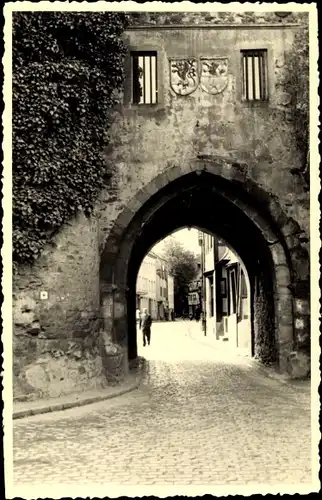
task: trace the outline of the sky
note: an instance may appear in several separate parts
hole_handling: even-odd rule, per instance
[[[179,242],[183,245],[185,249],[189,250],[197,254],[200,254],[200,247],[198,243],[198,230],[194,228],[189,229],[185,228],[179,230],[172,233],[168,236],[155,245],[151,250],[158,254],[162,253],[166,244],[169,240],[173,239]]]

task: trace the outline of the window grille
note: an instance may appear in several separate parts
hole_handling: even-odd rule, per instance
[[[156,104],[158,95],[157,80],[157,52],[132,52],[132,66],[133,88],[133,92],[132,99],[134,104]]]
[[[242,60],[243,82],[243,100],[250,101],[264,101],[268,100],[268,91],[267,50],[246,50],[242,52]]]

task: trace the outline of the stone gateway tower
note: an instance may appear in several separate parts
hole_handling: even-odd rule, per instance
[[[109,130],[109,145],[105,152],[106,165],[113,170],[112,185],[102,192],[91,217],[87,218],[81,213],[58,233],[54,246],[48,246],[33,266],[21,266],[14,278],[13,345],[14,365],[14,396],[31,398],[54,396],[106,384],[111,376],[121,376],[127,371],[129,361],[137,356],[135,317],[136,301],[135,287],[137,274],[143,258],[152,245],[175,229],[188,225],[213,233],[224,239],[240,256],[246,266],[251,285],[251,328],[254,355],[263,362],[276,364],[280,372],[305,377],[309,371],[310,333],[309,310],[309,191],[303,171],[302,151],[298,148],[292,115],[292,97],[284,84],[288,69],[288,60],[296,34],[306,29],[308,21],[305,15],[292,13],[283,18],[271,13],[157,13],[133,14],[124,38],[127,48],[123,104],[115,109],[113,125]]]

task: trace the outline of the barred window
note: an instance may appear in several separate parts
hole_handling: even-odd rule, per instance
[[[267,53],[267,49],[263,50],[243,50],[242,53],[243,90],[243,100],[250,101],[264,101],[268,100]]]
[[[157,102],[158,91],[157,84],[157,52],[132,52],[132,79],[133,83],[132,94],[132,100],[134,104],[156,104]]]

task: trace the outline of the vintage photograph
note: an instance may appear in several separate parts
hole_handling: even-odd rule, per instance
[[[5,412],[6,498],[137,496],[249,494],[307,493],[320,491],[317,443],[319,439],[317,386],[319,348],[317,238],[318,217],[314,218],[319,190],[318,165],[318,57],[317,4],[263,4],[92,2],[8,2],[5,6],[4,111],[4,202],[10,227],[5,237],[4,308]]]

